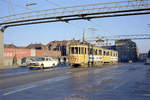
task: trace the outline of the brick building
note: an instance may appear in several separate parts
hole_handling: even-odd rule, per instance
[[[26,47],[18,47],[12,44],[7,44],[3,47],[5,47],[4,50],[4,60],[5,58],[4,63],[5,66],[9,66],[13,65],[13,60],[15,56],[17,59],[17,64],[19,65],[21,64],[21,60],[25,57],[29,57],[33,56],[31,57],[42,56],[53,56],[57,57],[61,56],[61,52],[59,51],[49,51],[45,45],[39,44],[31,44]]]
[[[48,50],[56,51],[60,51],[61,52],[61,56],[67,56],[69,52],[69,48],[68,47],[70,43],[79,43],[80,41],[81,40],[76,40],[72,39],[74,40],[69,40],[57,41],[53,41],[48,43],[47,46]]]
[[[43,50],[47,50],[47,49],[46,45],[40,44],[29,44],[26,48],[30,49]]]

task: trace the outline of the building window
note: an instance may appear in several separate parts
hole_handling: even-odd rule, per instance
[[[52,49],[52,45],[49,45],[48,48],[50,51]]]

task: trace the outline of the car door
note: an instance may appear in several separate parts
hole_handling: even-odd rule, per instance
[[[46,67],[49,67],[49,59],[47,58],[46,57],[44,62]]]
[[[50,67],[52,66],[52,62],[50,57],[48,63]]]

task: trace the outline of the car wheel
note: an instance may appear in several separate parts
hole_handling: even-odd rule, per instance
[[[55,62],[53,65],[53,69],[55,66]]]
[[[44,64],[41,64],[41,68],[44,69]]]
[[[30,67],[28,68],[31,70],[34,68]]]

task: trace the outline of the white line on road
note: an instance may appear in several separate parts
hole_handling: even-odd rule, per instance
[[[3,94],[3,96],[6,96],[14,93],[23,91],[34,87],[36,86],[30,86],[32,87],[28,87],[20,89],[13,91],[8,92]]]
[[[27,84],[19,86],[12,88],[7,89],[0,91],[0,95],[5,96],[19,92],[33,88],[41,86],[55,82],[61,81],[67,79],[72,78],[70,76],[64,75],[66,76],[61,76],[49,79],[40,81]]]

